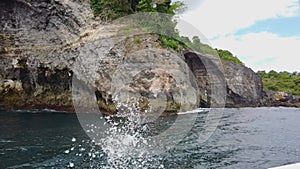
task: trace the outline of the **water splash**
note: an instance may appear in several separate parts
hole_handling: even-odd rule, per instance
[[[110,123],[112,127],[107,130],[106,133],[108,137],[104,138],[100,141],[102,144],[102,150],[107,154],[108,158],[108,164],[113,168],[128,168],[128,164],[132,167],[137,168],[146,167],[148,161],[150,159],[147,149],[145,149],[144,145],[147,144],[147,140],[143,137],[143,132],[147,130],[146,126],[142,126],[143,120],[141,116],[140,110],[135,102],[131,105],[127,104],[117,104],[117,108],[123,112],[116,117],[118,118],[124,118],[117,123],[114,118],[107,117],[108,123]],[[125,115],[125,121],[124,119]]]
[[[132,97],[130,102],[120,102],[116,104],[119,113],[114,116],[104,116],[105,122],[103,125],[108,125],[104,131],[104,133],[98,133],[104,126],[97,124],[87,124],[88,128],[87,132],[92,134],[98,137],[91,138],[91,140],[84,140],[77,142],[77,138],[72,138],[73,146],[64,152],[68,154],[74,152],[77,157],[84,157],[85,163],[89,163],[89,168],[114,168],[118,169],[137,168],[164,168],[163,162],[163,158],[156,155],[152,151],[148,151],[152,144],[148,144],[149,138],[147,138],[151,132],[144,114],[146,113],[139,108],[138,103]],[[82,164],[75,164],[71,160],[67,167],[71,167],[70,163],[77,166]],[[102,135],[102,138],[97,136]]]

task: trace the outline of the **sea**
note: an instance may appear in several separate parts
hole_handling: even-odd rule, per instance
[[[189,114],[158,117],[151,125],[131,121],[126,119],[103,117],[106,127],[101,130],[95,130],[102,127],[92,124],[83,124],[76,113],[57,112],[48,110],[38,111],[0,111],[0,169],[37,169],[100,168],[156,168],[181,169],[263,169],[300,162],[300,109],[279,107],[260,108],[225,108],[212,127],[208,124],[209,111],[196,114]],[[180,130],[187,125],[192,126],[186,130]],[[171,132],[166,132],[176,125],[178,126]],[[150,140],[155,137],[157,145]],[[85,125],[89,125],[91,129],[87,130]],[[146,132],[146,127],[152,132]],[[92,137],[91,132],[98,137]],[[210,130],[205,129],[210,126]]]

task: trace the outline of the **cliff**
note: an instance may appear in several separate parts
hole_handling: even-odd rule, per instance
[[[0,109],[52,109],[70,111],[74,111],[74,102],[81,100],[79,106],[88,106],[88,99],[82,98],[74,98],[72,91],[72,83],[89,85],[94,93],[99,107],[109,112],[116,112],[113,95],[117,93],[126,93],[133,96],[135,92],[147,99],[137,101],[145,107],[156,100],[164,101],[164,104],[157,107],[168,111],[174,111],[190,109],[196,106],[208,106],[221,100],[223,95],[227,95],[226,107],[257,106],[261,105],[261,101],[264,97],[263,86],[260,76],[247,67],[227,61],[221,62],[224,69],[225,76],[217,76],[212,78],[208,70],[219,71],[220,66],[211,61],[214,68],[209,68],[203,63],[208,61],[210,56],[204,55],[191,51],[180,53],[162,48],[156,35],[150,34],[127,36],[119,30],[124,30],[124,26],[119,24],[102,24],[95,20],[88,4],[79,0],[43,0],[39,1],[27,0],[7,0],[0,2],[0,56]],[[219,83],[216,89],[225,87],[225,94],[220,89],[219,98],[214,97],[211,87],[213,82],[209,78],[216,79]],[[140,72],[136,72],[138,68]]]
[[[39,1],[17,0],[0,1],[0,16],[2,17],[0,23],[0,84],[0,105],[1,109],[38,109],[43,108],[66,109],[72,108],[70,94],[70,76],[71,70],[66,63],[70,63],[72,58],[66,58],[63,56],[50,56],[51,51],[59,48],[63,45],[78,38],[81,32],[89,27],[88,23],[90,22],[93,16],[88,5],[79,1],[56,0],[52,1],[44,0]]]

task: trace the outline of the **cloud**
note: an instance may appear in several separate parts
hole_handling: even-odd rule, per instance
[[[199,6],[204,0],[181,0],[185,5],[187,8],[187,10],[191,11],[192,10],[196,10]],[[175,2],[176,0],[173,1]]]
[[[290,17],[295,16],[299,14],[300,8],[298,0],[232,0],[203,0],[197,9],[198,10],[192,10],[182,15],[182,19],[192,24],[200,30],[206,37],[211,38],[222,36],[234,33],[237,30],[249,27],[255,23],[255,22],[272,18],[285,17]]]
[[[218,39],[211,41],[212,45],[215,47],[229,50],[240,58],[248,66],[255,70],[273,70],[281,71],[286,70],[291,72],[296,71],[300,71],[300,53],[299,49],[300,45],[300,37],[282,37],[276,34],[268,32],[261,32],[257,33],[251,33],[243,35],[234,35],[224,36]]]
[[[202,0],[197,10],[191,10],[181,16],[183,20],[193,25],[195,29],[180,23],[178,27],[182,35],[190,37],[196,35],[200,35],[201,41],[205,40],[204,36],[210,39],[210,44],[214,47],[228,50],[236,55],[248,66],[255,70],[273,70],[281,71],[286,70],[291,71],[300,71],[300,53],[298,49],[300,46],[300,36],[283,37],[275,33],[267,32],[252,32],[244,34],[234,34],[239,30],[251,27],[251,26],[260,21],[264,21],[269,19],[288,18],[300,15],[300,0],[225,0]]]

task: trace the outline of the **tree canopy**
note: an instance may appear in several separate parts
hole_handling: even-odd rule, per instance
[[[257,72],[262,76],[262,77],[264,85],[264,88],[269,90],[278,91],[289,92],[295,95],[296,95],[300,96],[300,73],[296,72],[290,73],[286,71],[278,72],[272,70],[268,72],[262,71]]]
[[[100,16],[103,20],[107,20],[107,21],[119,18],[120,17],[137,12],[156,12],[165,13],[173,15],[180,9],[183,8],[184,4],[180,1],[174,2],[172,4],[171,0],[163,0],[155,2],[156,1],[150,0],[91,0],[90,3],[91,3],[91,7],[94,11],[95,16]]]

